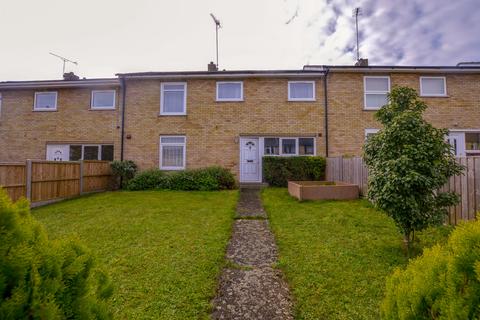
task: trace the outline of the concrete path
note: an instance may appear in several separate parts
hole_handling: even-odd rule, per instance
[[[221,274],[217,295],[213,301],[214,308],[212,314],[212,319],[292,319],[292,304],[288,287],[280,270],[274,268],[277,258],[277,249],[272,232],[270,230],[266,214],[262,206],[260,196],[260,189],[246,188],[240,190],[240,197],[237,209],[237,218],[234,224],[232,237],[228,246],[226,256],[228,264]]]

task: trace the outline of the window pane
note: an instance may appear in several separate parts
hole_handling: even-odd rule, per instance
[[[422,80],[421,78],[422,84],[422,94],[429,95],[444,95],[445,93],[444,81],[443,78],[423,78]]]
[[[180,168],[183,167],[183,146],[171,146],[165,145],[167,146],[162,146],[162,167],[176,167]]]
[[[219,83],[218,86],[218,98],[221,99],[234,99],[238,100],[242,98],[242,87],[241,83]]]
[[[101,160],[108,161],[113,161],[114,155],[114,146],[112,145],[102,145],[101,154]]]
[[[290,97],[288,98],[295,99],[313,99],[313,83],[289,83],[290,87]]]
[[[56,93],[38,93],[37,92],[35,102],[36,100],[35,108],[55,109],[56,107]]]
[[[164,86],[163,87],[165,91],[170,90],[179,90],[183,91],[185,87],[184,84],[164,84]]]
[[[296,154],[296,139],[282,139],[282,153],[285,154]]]
[[[313,155],[314,153],[314,139],[312,138],[299,138],[299,154],[302,155]]]
[[[279,155],[279,138],[265,138],[264,141],[264,154],[269,155]]]
[[[92,107],[97,107],[101,108],[104,107],[114,107],[114,100],[115,92],[113,91],[103,91],[101,92],[93,92],[93,103]]]
[[[185,111],[184,108],[184,91],[164,91],[163,112],[179,113],[183,113]]]
[[[388,84],[388,78],[365,78],[365,82],[366,86],[365,90],[368,91],[385,91],[385,92],[389,91]]]
[[[476,132],[466,132],[465,135],[466,150],[480,150],[480,133]]]
[[[84,146],[84,155],[83,159],[86,160],[98,160],[99,146]]]
[[[161,137],[161,143],[175,143],[179,144],[185,143],[185,137]]]
[[[388,103],[388,101],[387,94],[366,94],[366,98],[365,105],[366,108],[379,108]]]
[[[70,145],[70,155],[69,157],[70,161],[76,161],[81,160],[82,148],[82,146],[80,145]]]

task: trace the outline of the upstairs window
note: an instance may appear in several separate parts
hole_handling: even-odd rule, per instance
[[[180,170],[185,169],[186,140],[185,136],[161,136],[160,139],[160,169],[165,170]]]
[[[94,90],[93,92],[92,90],[91,103],[91,108],[94,109],[100,109],[98,110],[107,109],[115,109],[115,99],[116,91],[114,90]]]
[[[160,115],[186,115],[186,83],[161,83],[161,100]]]
[[[444,77],[420,77],[420,95],[423,96],[446,96],[446,78]]]
[[[243,82],[217,82],[216,99],[218,101],[243,101]]]
[[[365,129],[365,140],[368,140],[369,138],[369,137],[373,136],[378,133],[380,129],[372,128],[367,128],[369,129]]]
[[[364,108],[371,110],[377,110],[388,103],[388,94],[390,91],[390,78],[385,76],[364,76]]]
[[[37,92],[35,93],[34,102],[34,111],[53,111],[57,110],[57,92]]]
[[[315,81],[289,81],[288,84],[288,101],[315,101]]]

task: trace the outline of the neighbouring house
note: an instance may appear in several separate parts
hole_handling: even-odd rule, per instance
[[[480,155],[480,67],[475,65],[462,65],[445,67],[401,66],[373,66],[363,63],[358,66],[323,66],[309,65],[300,70],[244,71],[218,71],[210,65],[208,71],[186,72],[147,72],[118,74],[117,78],[70,80],[0,82],[0,162],[23,161],[27,159],[69,160],[90,159],[132,159],[143,169],[157,167],[163,170],[179,170],[216,165],[230,168],[241,182],[262,182],[262,156],[267,155],[315,155],[328,156],[361,155],[363,143],[369,134],[375,134],[380,128],[373,115],[387,100],[387,94],[393,86],[405,85],[415,88],[430,107],[426,113],[426,118],[436,126],[450,129],[449,140],[455,148],[457,155]]]

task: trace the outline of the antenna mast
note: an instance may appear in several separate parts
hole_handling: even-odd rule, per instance
[[[219,64],[218,61],[218,29],[221,28],[221,24],[219,20],[212,14],[214,13],[210,13],[210,15],[212,18],[215,24],[216,34],[216,63],[217,69]]]
[[[49,54],[58,58],[62,60],[63,62],[62,77],[65,73],[65,70],[66,62],[72,63],[73,64],[78,65],[78,62],[74,61],[71,60],[56,54],[49,52]]]
[[[358,22],[358,16],[361,15],[362,12],[360,7],[356,7],[353,11],[353,16],[355,17],[356,31],[356,44],[357,62],[360,58],[359,53],[359,39]]]

